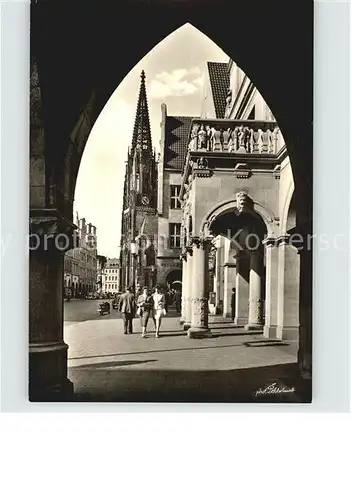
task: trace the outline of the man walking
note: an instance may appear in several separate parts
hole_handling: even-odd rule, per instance
[[[121,295],[119,303],[119,311],[121,312],[124,323],[124,334],[133,334],[133,319],[135,315],[135,307],[136,309],[135,300],[135,295],[131,292],[131,288],[127,287],[125,293]]]

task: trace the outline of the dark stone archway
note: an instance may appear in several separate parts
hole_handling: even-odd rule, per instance
[[[291,162],[299,205],[296,215],[298,231],[303,235],[311,232],[312,202],[313,1],[297,0],[293,2],[233,0],[121,0],[117,2],[77,2],[40,0],[31,4],[31,160],[30,183],[31,232],[42,236],[63,233],[71,237],[74,228],[72,213],[75,185],[81,157],[92,126],[110,96],[132,67],[159,42],[177,28],[188,22],[208,36],[239,64],[261,92],[279,123],[286,142]],[[63,341],[62,297],[57,283],[61,283],[63,260],[61,253],[52,247],[44,251],[42,247],[30,255],[30,399],[35,401],[67,398],[71,387],[67,378],[67,347]],[[302,281],[300,303],[300,364],[303,372],[311,374],[311,252],[301,250],[300,255]],[[49,316],[42,317],[42,301],[50,302],[56,316],[55,325],[51,324]],[[52,270],[48,274],[48,262]]]
[[[181,269],[171,270],[168,274],[166,278],[167,286],[171,288],[176,289],[181,291],[182,287],[182,273]]]

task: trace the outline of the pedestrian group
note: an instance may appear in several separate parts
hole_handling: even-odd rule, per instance
[[[152,318],[155,328],[155,337],[158,338],[162,319],[162,317],[166,316],[168,307],[170,300],[168,296],[169,292],[165,295],[161,290],[160,286],[156,286],[153,294],[151,293],[147,287],[144,287],[141,292],[135,297],[131,287],[126,287],[126,292],[121,295],[119,302],[119,311],[121,312],[124,324],[124,334],[133,334],[133,318],[135,317],[135,313],[140,317],[142,328],[142,337],[146,338],[147,328],[150,317]],[[180,311],[181,294],[179,293],[174,298],[176,305],[176,309]]]

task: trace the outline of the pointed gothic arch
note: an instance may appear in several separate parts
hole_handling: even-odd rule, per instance
[[[262,94],[280,125],[290,156],[297,196],[302,200],[297,213],[297,225],[306,233],[311,232],[312,216],[312,119],[313,31],[311,27],[313,4],[305,1],[283,2],[272,0],[268,2],[255,2],[254,9],[249,2],[235,2],[235,19],[250,20],[250,35],[245,22],[236,23],[233,30],[233,0],[196,1],[164,3],[120,0],[100,8],[96,2],[83,9],[79,3],[53,2],[31,2],[31,52],[37,63],[38,85],[43,121],[39,123],[31,122],[31,133],[37,134],[38,140],[31,143],[31,168],[38,183],[31,186],[31,232],[72,232],[72,212],[73,200],[67,187],[75,182],[79,167],[81,145],[85,143],[93,124],[113,91],[137,62],[167,35],[188,21],[216,43],[242,68]],[[67,348],[62,339],[62,317],[57,317],[52,328],[45,328],[45,318],[40,312],[40,293],[52,295],[53,309],[61,310],[59,292],[50,288],[50,283],[57,283],[62,273],[59,257],[54,252],[43,254],[35,251],[31,259],[31,286],[30,369],[31,400],[43,401],[69,392],[71,388],[67,375]],[[300,258],[304,285],[300,299],[300,326],[301,366],[308,373],[311,369],[311,303],[312,265],[310,252],[302,252]],[[126,44],[126,28],[137,34],[141,44]],[[71,135],[85,110],[87,116],[82,120],[77,139],[72,142]],[[39,139],[42,143],[40,162],[33,162]],[[278,62],[275,56],[276,40],[284,57]],[[44,292],[39,292],[36,287],[40,274]],[[44,274],[50,260],[52,264],[52,275]],[[264,56],[261,49],[263,41],[267,42]],[[55,220],[49,220],[48,213],[55,214]],[[93,94],[95,99],[90,108],[88,104]],[[50,331],[50,340],[44,333]]]

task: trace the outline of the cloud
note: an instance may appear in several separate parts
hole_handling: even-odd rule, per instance
[[[151,98],[160,99],[172,96],[175,97],[181,97],[195,94],[203,87],[203,77],[201,76],[201,71],[199,67],[196,66],[188,69],[180,68],[170,72],[164,71],[157,74],[151,82],[150,85],[149,94]]]

